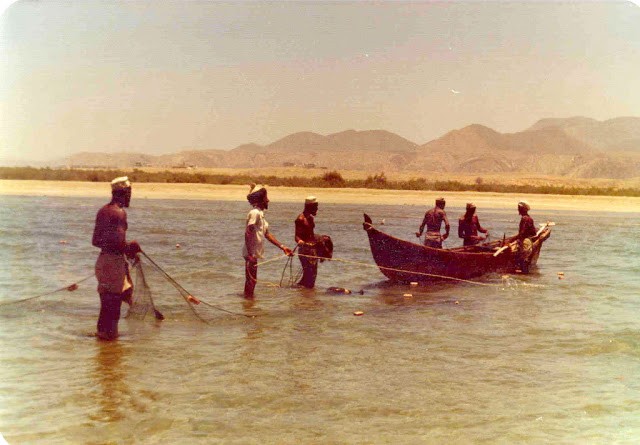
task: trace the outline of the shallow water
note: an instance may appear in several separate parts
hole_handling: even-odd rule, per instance
[[[421,221],[424,208],[407,206],[320,205],[316,231],[332,235],[337,261],[321,264],[316,291],[275,287],[283,275],[285,257],[260,266],[256,301],[247,303],[241,296],[244,274],[241,251],[246,202],[135,200],[129,213],[129,239],[137,239],[148,254],[193,294],[228,311],[255,316],[237,316],[200,305],[198,312],[208,323],[199,320],[159,276],[153,276],[155,302],[166,321],[123,319],[120,324],[121,340],[109,344],[87,336],[94,331],[99,304],[93,277],[79,284],[79,290],[58,292],[18,304],[0,305],[0,431],[10,444],[196,443],[281,444],[324,443],[636,443],[640,428],[640,324],[637,317],[640,262],[640,214],[563,212],[530,212],[537,222],[552,220],[557,223],[542,252],[537,273],[527,276],[484,276],[475,283],[444,283],[416,287],[389,284],[374,266],[361,220],[364,210],[389,233],[410,240]],[[0,303],[47,293],[91,276],[97,251],[89,244],[95,215],[103,200],[70,198],[0,197]],[[273,233],[286,244],[293,245],[293,221],[301,206],[274,202],[267,214]],[[516,231],[517,212],[480,208],[480,220],[496,237]],[[331,295],[324,291],[331,285],[364,291],[364,295]],[[461,208],[447,208],[455,231]],[[268,245],[265,259],[277,258],[280,251]],[[453,233],[448,246],[459,245]]]

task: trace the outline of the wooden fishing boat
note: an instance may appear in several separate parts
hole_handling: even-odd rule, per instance
[[[473,246],[459,247],[448,249],[437,249],[399,239],[384,233],[374,227],[369,216],[364,214],[363,228],[367,232],[373,257],[381,272],[390,280],[405,282],[419,282],[443,279],[467,279],[493,272],[503,272],[512,273],[519,271],[526,274],[536,265],[542,245],[550,235],[552,223],[546,223],[532,239],[532,251],[527,261],[522,264],[518,264],[516,235],[504,239]]]

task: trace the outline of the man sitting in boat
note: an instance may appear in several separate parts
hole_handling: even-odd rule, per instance
[[[485,229],[480,225],[478,217],[475,213],[476,211],[476,206],[472,203],[466,203],[466,212],[463,216],[459,218],[458,234],[460,238],[463,238],[463,246],[473,246],[486,239],[489,235],[487,229]],[[478,233],[479,232],[487,235],[485,237],[479,236]]]
[[[517,266],[519,270],[525,273],[528,273],[528,260],[531,255],[533,244],[531,238],[536,235],[536,231],[533,219],[528,213],[530,206],[527,201],[523,200],[518,203],[518,211],[521,216],[517,241]]]
[[[424,242],[424,246],[441,249],[442,247],[442,242],[448,238],[450,230],[450,225],[444,210],[445,206],[445,199],[441,197],[435,200],[436,206],[426,212],[422,223],[417,233],[416,231],[416,237],[420,238],[426,225],[427,230]],[[440,235],[441,226],[444,221],[445,227],[445,235]]]

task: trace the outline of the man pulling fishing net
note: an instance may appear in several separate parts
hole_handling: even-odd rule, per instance
[[[263,257],[264,249],[264,240],[265,238],[284,252],[288,256],[293,255],[293,251],[278,241],[275,237],[269,230],[269,225],[264,216],[264,211],[268,209],[269,200],[267,196],[267,191],[266,186],[251,184],[250,188],[250,192],[247,196],[247,200],[251,204],[252,208],[247,215],[245,233],[245,243],[243,249],[243,256],[245,260],[245,276],[244,297],[248,299],[254,298],[254,290],[257,282],[258,264],[258,259]]]
[[[129,265],[126,258],[134,259],[141,250],[137,241],[126,242],[127,218],[125,208],[129,207],[131,196],[131,184],[127,176],[114,179],[111,183],[112,200],[98,211],[96,218],[92,241],[93,246],[102,249],[95,264],[95,273],[98,283],[98,290],[101,304],[97,327],[97,337],[104,340],[115,340],[118,336],[118,327],[122,302],[126,301],[130,305],[132,301],[133,287],[129,269]]]

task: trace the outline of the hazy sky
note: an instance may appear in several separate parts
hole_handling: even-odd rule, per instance
[[[323,2],[103,1],[29,1],[14,2],[0,17],[0,157],[39,160],[65,156],[78,151],[132,151],[164,153],[190,149],[229,149],[247,142],[267,144],[296,131],[310,131],[327,134],[348,129],[386,129],[421,145],[450,131],[476,122],[503,132],[521,131],[544,117],[588,116],[601,120],[619,116],[640,116],[640,7],[630,2],[361,2]]]

